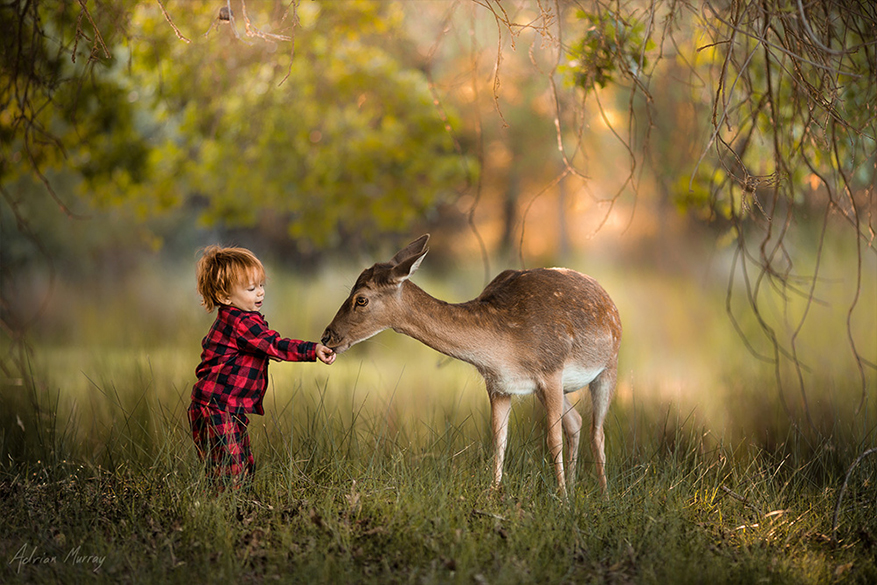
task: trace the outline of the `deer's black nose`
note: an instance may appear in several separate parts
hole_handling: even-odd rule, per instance
[[[329,340],[332,338],[333,333],[328,327],[324,332],[321,338],[321,342],[325,345],[328,345]]]

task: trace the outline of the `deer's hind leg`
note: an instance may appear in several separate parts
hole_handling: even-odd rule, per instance
[[[607,482],[605,472],[605,440],[603,428],[603,424],[614,393],[617,375],[617,365],[607,368],[595,379],[589,385],[592,401],[591,440],[591,448],[594,459],[596,472],[601,489],[605,493],[607,489]]]
[[[537,387],[537,395],[545,408],[547,419],[547,444],[552,460],[560,494],[566,497],[566,485],[564,469],[563,444],[563,433],[565,425],[564,414],[564,408],[566,401],[562,387],[561,376],[558,374],[540,382]]]
[[[582,417],[577,411],[574,405],[570,403],[567,395],[564,395],[563,404],[563,414],[562,418],[563,430],[566,437],[568,446],[566,464],[567,485],[572,488],[576,480],[576,470],[582,423]]]

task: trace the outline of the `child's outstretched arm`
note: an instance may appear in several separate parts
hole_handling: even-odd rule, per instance
[[[314,361],[318,359],[326,363],[333,363],[335,354],[332,350],[318,342],[304,341],[282,337],[276,331],[269,329],[263,317],[256,313],[249,313],[238,310],[236,315],[228,325],[234,330],[233,336],[239,348],[244,351],[262,354],[271,359],[283,361]],[[318,346],[323,347],[322,358],[317,350]]]

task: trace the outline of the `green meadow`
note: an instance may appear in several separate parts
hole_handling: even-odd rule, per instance
[[[202,337],[214,318],[199,308],[190,265],[140,270],[122,281],[76,282],[60,279],[41,321],[33,327],[25,377],[4,379],[0,471],[2,582],[80,582],[505,583],[874,583],[877,577],[877,454],[856,459],[875,445],[875,371],[866,364],[862,381],[847,336],[850,289],[839,286],[855,263],[830,257],[813,304],[804,296],[768,289],[760,309],[784,336],[800,330],[793,345],[802,367],[783,357],[778,367],[753,355],[772,351],[741,294],[727,300],[729,258],[720,253],[711,267],[670,271],[583,261],[568,263],[598,278],[618,303],[624,324],[619,386],[606,423],[609,492],[599,494],[587,448],[582,449],[578,480],[567,501],[560,500],[546,454],[542,408],[532,396],[515,400],[503,484],[499,491],[490,490],[489,406],[481,379],[473,369],[392,332],[383,333],[340,356],[334,365],[273,363],[263,417],[251,416],[250,432],[258,466],[253,493],[212,496],[206,491],[185,417]],[[270,266],[265,316],[284,336],[316,340],[362,267],[344,265],[302,276]],[[438,269],[426,262],[413,280],[435,296],[454,302],[475,297],[485,282],[481,266]],[[874,257],[863,259],[863,283],[852,327],[858,353],[868,359],[877,353]],[[577,408],[588,417],[587,392],[579,392]],[[747,342],[734,330],[729,308]]]

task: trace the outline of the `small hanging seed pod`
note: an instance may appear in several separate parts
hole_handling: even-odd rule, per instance
[[[230,9],[226,6],[220,7],[218,19],[221,21],[230,21],[231,13]]]

